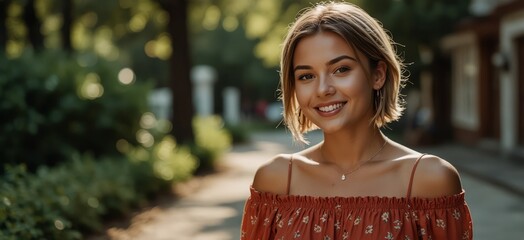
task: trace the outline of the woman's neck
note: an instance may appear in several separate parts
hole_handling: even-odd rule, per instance
[[[378,151],[382,150],[384,144],[387,139],[380,131],[377,127],[372,127],[370,128],[356,129],[353,131],[338,132],[334,134],[330,134],[324,133],[324,140],[320,147],[320,151],[322,158],[321,162],[335,164],[343,169],[350,169],[373,157]]]

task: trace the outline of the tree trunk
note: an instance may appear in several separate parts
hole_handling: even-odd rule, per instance
[[[73,5],[72,0],[64,0],[63,2],[62,9],[63,21],[63,25],[61,31],[62,46],[65,51],[70,52],[72,51],[71,30],[73,19]]]
[[[7,30],[6,26],[7,14],[7,8],[9,4],[9,0],[0,0],[0,54],[4,54],[7,42]]]
[[[41,28],[41,23],[37,17],[36,15],[35,6],[35,0],[28,0],[25,6],[24,7],[24,13],[23,17],[27,28],[28,30],[28,39],[31,44],[35,50],[39,51],[40,50],[44,47],[43,42],[43,37],[40,30]]]
[[[195,140],[192,125],[193,111],[192,90],[192,85],[190,77],[190,66],[191,68],[188,36],[188,22],[187,18],[188,4],[187,0],[168,0],[163,2],[164,9],[168,12],[170,21],[169,21],[167,30],[172,39],[172,43],[171,70],[171,80],[170,84],[173,94],[172,112],[173,112],[172,118],[173,128],[172,133],[178,142],[185,143],[191,143]]]

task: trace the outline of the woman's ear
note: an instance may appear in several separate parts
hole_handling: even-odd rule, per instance
[[[381,89],[384,85],[386,80],[387,70],[387,66],[385,62],[383,61],[379,61],[377,64],[376,68],[374,69],[373,78],[373,87],[376,91],[377,90]]]

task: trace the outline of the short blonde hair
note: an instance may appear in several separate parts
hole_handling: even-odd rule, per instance
[[[373,117],[370,122],[380,127],[399,118],[404,110],[403,101],[399,93],[404,84],[403,71],[404,65],[394,49],[394,43],[381,24],[358,6],[348,3],[340,3],[331,2],[318,4],[303,11],[291,26],[285,39],[281,54],[279,96],[283,103],[283,112],[284,122],[291,132],[295,140],[306,143],[303,134],[318,127],[302,114],[296,98],[295,91],[293,67],[293,55],[298,42],[306,36],[310,36],[322,31],[327,31],[335,33],[341,37],[354,49],[360,52],[368,58],[370,69],[375,69],[380,61],[384,62],[387,66],[386,79],[383,87],[373,93],[375,104]]]

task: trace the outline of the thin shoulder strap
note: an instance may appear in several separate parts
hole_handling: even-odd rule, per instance
[[[408,200],[411,196],[411,193],[412,187],[414,176],[417,166],[419,162],[425,154],[422,154],[416,161],[413,167],[411,172],[410,179],[408,187],[407,196]]]
[[[291,156],[288,167],[288,174],[287,187],[286,194],[289,195],[290,191],[291,177],[292,173],[292,169],[293,155],[291,155]]]

